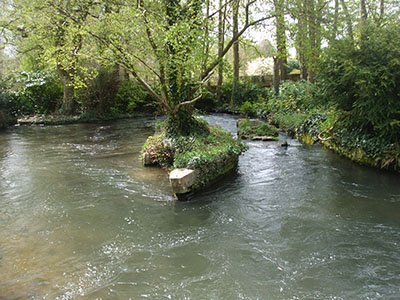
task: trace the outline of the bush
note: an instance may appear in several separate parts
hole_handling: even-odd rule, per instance
[[[396,24],[379,27],[373,24],[365,24],[362,29],[359,40],[354,44],[348,40],[339,41],[332,47],[326,50],[323,56],[321,68],[319,73],[318,82],[321,92],[326,100],[336,105],[341,110],[347,112],[346,126],[353,128],[360,128],[363,134],[379,136],[394,143],[400,139],[400,84],[400,36],[400,32]]]
[[[55,111],[62,100],[63,92],[60,82],[51,74],[42,72],[23,72],[17,79],[21,86],[19,91],[14,95],[12,96],[11,103],[11,112],[16,115],[39,113],[50,113]]]
[[[299,111],[299,110],[303,112],[308,110],[314,106],[313,100],[315,96],[315,88],[313,84],[303,80],[301,81],[285,81],[281,84],[280,88],[280,92],[278,96],[273,96],[269,102],[270,109],[272,112],[285,111],[287,112],[292,111]]]
[[[11,100],[12,98],[8,91],[6,89],[4,83],[0,82],[0,110],[7,111],[7,113],[10,109],[11,105]]]
[[[256,136],[264,136],[277,137],[278,135],[278,129],[272,126],[265,122],[258,120],[241,119],[237,121],[238,132],[238,136],[241,138],[252,138]]]
[[[186,168],[184,167],[200,169],[214,162],[226,159],[232,155],[239,156],[246,148],[246,146],[232,137],[230,133],[218,127],[210,127],[210,134],[206,136],[190,137],[184,137],[177,141],[178,146],[173,166],[176,168]]]
[[[171,167],[178,168],[200,168],[214,161],[220,160],[232,155],[238,155],[245,150],[246,146],[232,137],[230,133],[218,127],[210,127],[209,134],[205,135],[178,136],[174,138],[168,138],[164,130],[154,135],[149,137],[143,147],[142,152],[143,158],[146,164],[155,164],[167,168]]]
[[[281,111],[279,112],[273,113],[271,116],[271,123],[276,126],[293,134],[295,133],[296,129],[300,127],[303,122],[307,119],[309,115],[307,113],[297,112],[287,112]]]
[[[300,64],[298,60],[292,60],[294,59],[290,60],[289,60],[287,65],[288,71],[287,69],[288,74],[292,73],[293,74],[292,72],[294,71],[298,71],[300,68]]]
[[[246,101],[252,103],[259,101],[260,99],[264,99],[268,97],[269,93],[268,89],[257,85],[253,83],[249,82],[240,82],[237,88],[234,106],[239,107]],[[231,100],[232,90],[232,82],[229,82],[222,85],[221,89],[222,99],[223,103],[230,104]]]
[[[113,109],[121,113],[133,113],[134,111],[151,112],[155,111],[157,105],[147,92],[137,83],[129,80],[122,83],[119,88],[116,97],[116,101],[113,107]]]
[[[116,96],[118,91],[119,83],[119,76],[118,69],[114,67],[114,69],[108,69],[100,68],[96,77],[89,81],[86,88],[80,90],[77,97],[82,109],[84,113],[87,113],[95,115],[98,117],[107,116],[113,113],[112,108],[116,101]]]
[[[239,110],[241,114],[243,114],[249,117],[253,117],[257,115],[257,110],[256,105],[254,105],[250,102],[249,101],[245,101],[242,105]]]
[[[12,96],[7,90],[3,82],[0,82],[0,129],[5,128],[15,122],[15,118],[11,117],[12,105]]]

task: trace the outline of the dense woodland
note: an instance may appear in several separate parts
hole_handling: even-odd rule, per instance
[[[164,1],[120,0],[10,0],[1,2],[0,19],[1,50],[0,55],[0,110],[13,116],[32,114],[78,114],[85,118],[114,118],[142,112],[168,115],[168,135],[189,135],[203,128],[194,117],[196,110],[238,112],[251,117],[259,117],[310,142],[323,141],[342,154],[352,157],[357,149],[358,160],[371,165],[395,169],[400,169],[400,4],[398,0],[272,0],[188,1],[168,0]],[[274,62],[266,72],[273,75],[272,85],[258,84],[243,71],[251,59],[268,57]],[[293,75],[301,80],[292,81]]]

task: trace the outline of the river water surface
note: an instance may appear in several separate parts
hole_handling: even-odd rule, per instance
[[[249,149],[240,159],[237,172],[188,202],[175,202],[172,197],[166,174],[159,169],[142,167],[139,158],[140,147],[152,130],[153,120],[144,118],[103,124],[85,124],[49,127],[17,127],[0,134],[0,299],[400,299],[400,175],[381,172],[356,165],[318,146],[304,146],[291,139],[289,148],[281,148],[279,142],[249,142]],[[234,132],[236,119],[229,116],[209,116],[208,120]]]

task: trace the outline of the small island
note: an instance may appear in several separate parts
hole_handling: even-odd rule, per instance
[[[200,118],[194,118],[193,120],[196,124],[195,129],[190,134],[178,136],[169,135],[165,127],[166,121],[158,126],[158,132],[148,138],[143,147],[142,154],[142,158],[144,166],[157,166],[162,167],[170,171],[169,177],[173,193],[180,199],[184,199],[186,195],[194,192],[214,182],[223,176],[233,171],[237,165],[239,156],[246,149],[246,145],[232,137],[230,133],[217,126],[209,126],[206,121]]]

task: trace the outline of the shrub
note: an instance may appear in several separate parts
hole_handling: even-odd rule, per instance
[[[400,32],[396,24],[379,27],[373,24],[365,24],[362,28],[359,40],[354,44],[348,40],[339,41],[332,47],[327,49],[323,55],[321,68],[319,74],[318,82],[321,92],[326,100],[336,105],[340,109],[348,113],[346,126],[353,128],[361,128],[361,133],[380,136],[392,142],[400,140],[400,88],[399,84],[400,80]]]
[[[287,66],[288,70],[287,70],[289,74],[294,74],[291,72],[295,71],[298,71],[300,68],[300,64],[298,60],[295,60],[291,59],[290,61],[289,59]]]
[[[122,113],[132,113],[135,111],[154,111],[157,106],[155,102],[145,90],[137,83],[129,80],[122,83],[119,88],[116,97],[116,101],[113,107],[115,109]]]
[[[56,110],[63,97],[63,91],[60,82],[51,74],[43,72],[22,72],[17,79],[21,86],[19,91],[12,97],[11,106],[12,113],[18,115],[36,113],[50,113]]]
[[[280,111],[296,111],[298,110],[305,111],[309,109],[313,106],[313,101],[315,94],[315,88],[313,84],[303,80],[301,81],[285,81],[281,84],[280,88],[280,92],[278,96],[273,96],[270,102],[270,107],[271,111],[275,112]]]
[[[307,113],[297,112],[292,112],[278,111],[280,112],[273,113],[271,116],[271,123],[276,126],[284,130],[294,133],[297,128],[299,128],[302,123],[308,118],[308,114]]]
[[[232,137],[230,133],[218,127],[209,127],[209,134],[205,135],[178,136],[174,138],[168,138],[164,130],[148,138],[142,149],[143,158],[146,162],[145,156],[148,156],[147,164],[157,164],[163,167],[186,168],[184,167],[195,168],[199,168],[212,162],[222,160],[232,155],[238,155],[245,150],[246,146]]]
[[[7,90],[4,83],[0,81],[0,129],[5,128],[15,122],[15,117],[14,119],[11,115],[12,109],[12,96]]]
[[[118,69],[108,69],[100,68],[96,77],[92,79],[87,83],[87,87],[78,91],[78,102],[80,102],[83,112],[95,115],[98,117],[101,116],[105,116],[109,115],[113,113],[112,108],[116,100],[116,96],[118,91],[119,83],[119,76]]]
[[[250,102],[249,101],[245,101],[242,105],[239,110],[240,112],[241,113],[249,117],[253,117],[257,115],[257,110],[256,105],[254,105]]]
[[[270,136],[274,137],[278,136],[278,129],[274,127],[263,121],[257,120],[241,119],[237,121],[238,132],[238,136],[241,138],[251,138],[257,136]]]
[[[249,82],[240,82],[237,88],[234,106],[239,107],[246,101],[253,103],[257,102],[258,100],[267,98],[269,94],[268,88],[261,87],[253,83]],[[232,81],[227,83],[223,84],[221,88],[222,100],[224,103],[229,104],[231,100],[232,90]]]
[[[189,138],[185,137],[176,143],[181,145],[176,152],[174,163],[174,168],[181,168],[185,167],[194,168],[201,168],[213,162],[226,159],[232,155],[240,155],[246,148],[245,144],[238,141],[233,138],[230,133],[218,127],[210,127],[210,135]]]
[[[10,110],[11,102],[12,97],[6,89],[4,83],[0,82],[0,110],[7,111],[9,111]]]

